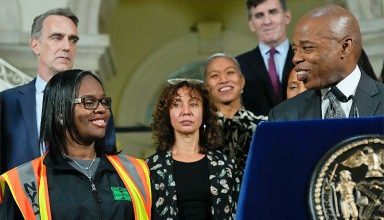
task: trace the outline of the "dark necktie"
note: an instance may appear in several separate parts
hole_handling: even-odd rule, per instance
[[[347,102],[352,99],[353,101],[353,97],[352,95],[347,98],[336,86],[332,86],[325,96],[329,101],[329,105],[326,111],[324,118],[346,118],[346,116],[344,112],[341,107],[340,102],[344,102],[343,103]],[[354,104],[354,100],[351,107],[351,111],[349,117],[357,117],[357,110],[355,105]]]
[[[271,48],[269,52],[270,54],[269,61],[268,59],[269,72],[269,76],[272,83],[273,88],[276,95],[279,95],[280,93],[280,83],[278,75],[276,69],[274,58],[275,53],[278,52],[274,49],[276,48]]]

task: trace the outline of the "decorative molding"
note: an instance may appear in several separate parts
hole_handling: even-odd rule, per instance
[[[68,7],[72,9],[79,18],[79,30],[80,40],[78,44],[77,54],[74,66],[74,68],[79,68],[91,70],[100,75],[104,81],[116,74],[115,64],[111,52],[109,35],[99,33],[100,23],[107,24],[109,15],[113,12],[118,0],[65,0],[55,3],[66,4],[62,7]],[[24,30],[23,25],[31,23],[30,18],[24,15],[32,12],[22,11],[28,8],[19,6],[27,0],[0,0],[0,58],[6,60],[16,66],[23,72],[32,77],[36,76],[36,59],[31,51],[29,47],[29,31]],[[53,5],[52,0],[39,0],[39,3],[44,2],[48,4],[32,4],[35,8],[27,10],[43,12],[48,9],[44,5]]]
[[[369,58],[376,75],[380,79],[380,74],[383,63],[384,57],[384,46],[383,42],[384,36],[384,0],[368,0],[364,1],[358,0],[345,0],[346,6],[355,16],[359,22],[360,27],[362,35],[363,42],[363,46]]]
[[[0,0],[0,6],[1,4],[0,11],[0,32],[2,32],[0,36],[0,39],[3,32],[8,32],[18,31],[18,28],[21,27],[21,15],[19,12],[18,1],[12,0],[11,1],[7,0]]]
[[[33,79],[29,76],[25,74],[4,60],[0,58],[0,91],[27,83]]]
[[[359,23],[360,28],[362,35],[363,47],[368,56],[377,77],[380,78],[379,74],[380,75],[383,63],[384,57],[384,46],[383,42],[384,36],[384,0],[325,0],[325,2],[337,4],[342,6],[346,8],[355,16]]]
[[[384,18],[384,0],[367,0],[363,1],[359,0],[345,0],[347,6],[356,17],[359,21],[379,20],[383,20]],[[382,24],[381,27],[382,25],[384,29],[384,27]]]

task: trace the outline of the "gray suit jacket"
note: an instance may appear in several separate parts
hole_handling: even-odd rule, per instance
[[[273,108],[269,113],[268,121],[280,121],[299,120],[320,119],[322,118],[321,109],[321,92],[318,90],[308,90],[292,98],[285,101]],[[373,116],[380,116],[384,115],[384,84],[373,80],[361,70],[362,75],[358,84],[354,99],[360,117]]]

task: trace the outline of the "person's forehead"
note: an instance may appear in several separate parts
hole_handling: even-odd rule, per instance
[[[224,57],[224,56],[222,57],[218,57],[214,59],[209,63],[208,67],[210,67],[214,66],[218,64],[225,64],[229,66],[235,66],[235,62],[230,58],[228,57]]]
[[[255,7],[251,7],[252,11],[256,12],[261,11],[268,10],[276,8],[282,9],[282,7],[279,0],[266,0]]]
[[[191,98],[199,98],[201,96],[199,92],[195,89],[190,88],[185,86],[182,87],[178,89],[176,94],[174,98],[174,99],[182,97]]]
[[[72,22],[74,26],[76,24],[69,18],[65,16],[61,15],[50,15],[46,17],[43,21],[43,25],[49,23],[61,23],[67,21],[71,22],[71,24]]]
[[[77,31],[77,28],[75,23],[69,18],[64,16],[58,15],[48,15],[44,20],[42,24],[42,30],[54,30],[58,32],[61,32],[68,29],[69,27],[76,35]]]
[[[98,80],[94,77],[90,75],[86,75],[88,76],[83,76],[85,77],[81,80],[79,88],[79,92],[82,92],[86,90],[103,90],[102,86]]]
[[[304,18],[299,21],[295,27],[293,37],[294,39],[298,37],[302,38],[306,38],[321,37],[322,33],[327,32],[329,28],[326,21],[322,19],[318,19],[314,20],[315,19]]]
[[[293,81],[297,80],[296,76],[297,78],[297,73],[294,68],[289,72],[288,81]]]

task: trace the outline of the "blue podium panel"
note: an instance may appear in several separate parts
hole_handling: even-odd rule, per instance
[[[304,220],[311,219],[310,211],[308,201],[311,176],[314,171],[316,166],[319,161],[327,151],[340,142],[353,137],[368,134],[384,134],[384,117],[371,117],[369,118],[360,118],[325,120],[315,120],[280,122],[264,122],[259,125],[253,137],[241,188],[236,218],[247,220],[253,219],[260,220],[269,219],[278,220],[282,219],[293,220]]]

